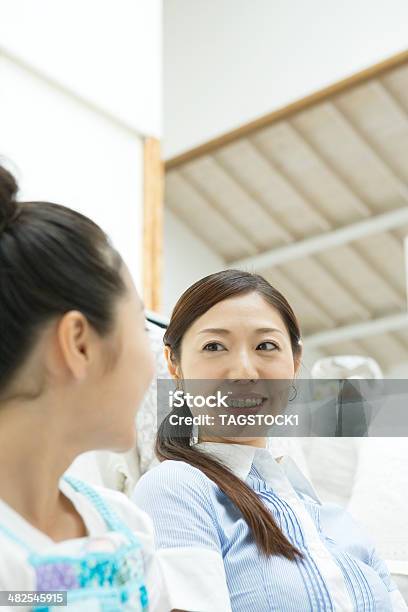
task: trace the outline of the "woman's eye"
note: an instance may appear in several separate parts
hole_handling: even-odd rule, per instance
[[[279,350],[279,346],[275,343],[269,341],[265,341],[265,342],[260,343],[257,348],[257,350],[263,350],[268,351]]]
[[[223,350],[224,350],[224,348],[222,344],[217,342],[211,342],[204,346],[203,350],[211,352],[217,352]]]

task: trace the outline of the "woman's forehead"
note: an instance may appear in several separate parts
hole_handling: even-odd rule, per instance
[[[286,328],[279,312],[274,306],[269,303],[258,293],[253,292],[251,293],[238,296],[234,296],[217,303],[206,312],[193,323],[190,329],[191,333],[199,333],[207,328],[233,331],[242,328],[254,330],[271,329],[275,329],[286,334]]]

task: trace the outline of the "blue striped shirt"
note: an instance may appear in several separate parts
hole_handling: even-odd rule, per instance
[[[134,501],[152,517],[173,607],[188,611],[213,612],[231,610],[235,612],[326,612],[337,610],[344,612],[384,612],[407,609],[384,563],[377,555],[369,539],[346,511],[334,504],[322,504],[310,484],[290,458],[277,462],[268,450],[242,445],[201,443],[197,447],[219,459],[253,489],[270,511],[283,533],[303,554],[303,559],[292,561],[280,556],[266,557],[259,552],[247,524],[238,510],[218,487],[199,470],[184,462],[166,461],[143,476],[137,485],[134,494]]]

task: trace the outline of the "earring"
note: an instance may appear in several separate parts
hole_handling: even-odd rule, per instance
[[[196,445],[198,442],[198,425],[194,424],[192,428],[189,445],[192,446]]]
[[[297,394],[297,390],[293,383],[292,383],[291,387],[292,387],[294,393],[293,397],[291,397],[287,400],[290,402],[294,400],[295,398],[296,400]]]

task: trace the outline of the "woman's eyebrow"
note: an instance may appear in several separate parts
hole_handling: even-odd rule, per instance
[[[262,333],[277,332],[283,335],[284,335],[284,332],[281,330],[277,328],[270,328],[266,327],[264,328],[259,328],[255,330],[257,334],[258,333]]]
[[[197,333],[201,334],[208,333],[230,334],[231,332],[230,330],[221,328],[206,328]],[[283,331],[277,328],[273,328],[265,327],[263,328],[259,328],[255,330],[253,330],[257,333],[264,333],[277,332],[283,335],[285,335]]]
[[[211,333],[227,334],[231,333],[230,330],[225,329],[221,328],[206,328],[197,333],[200,333],[198,334]]]

